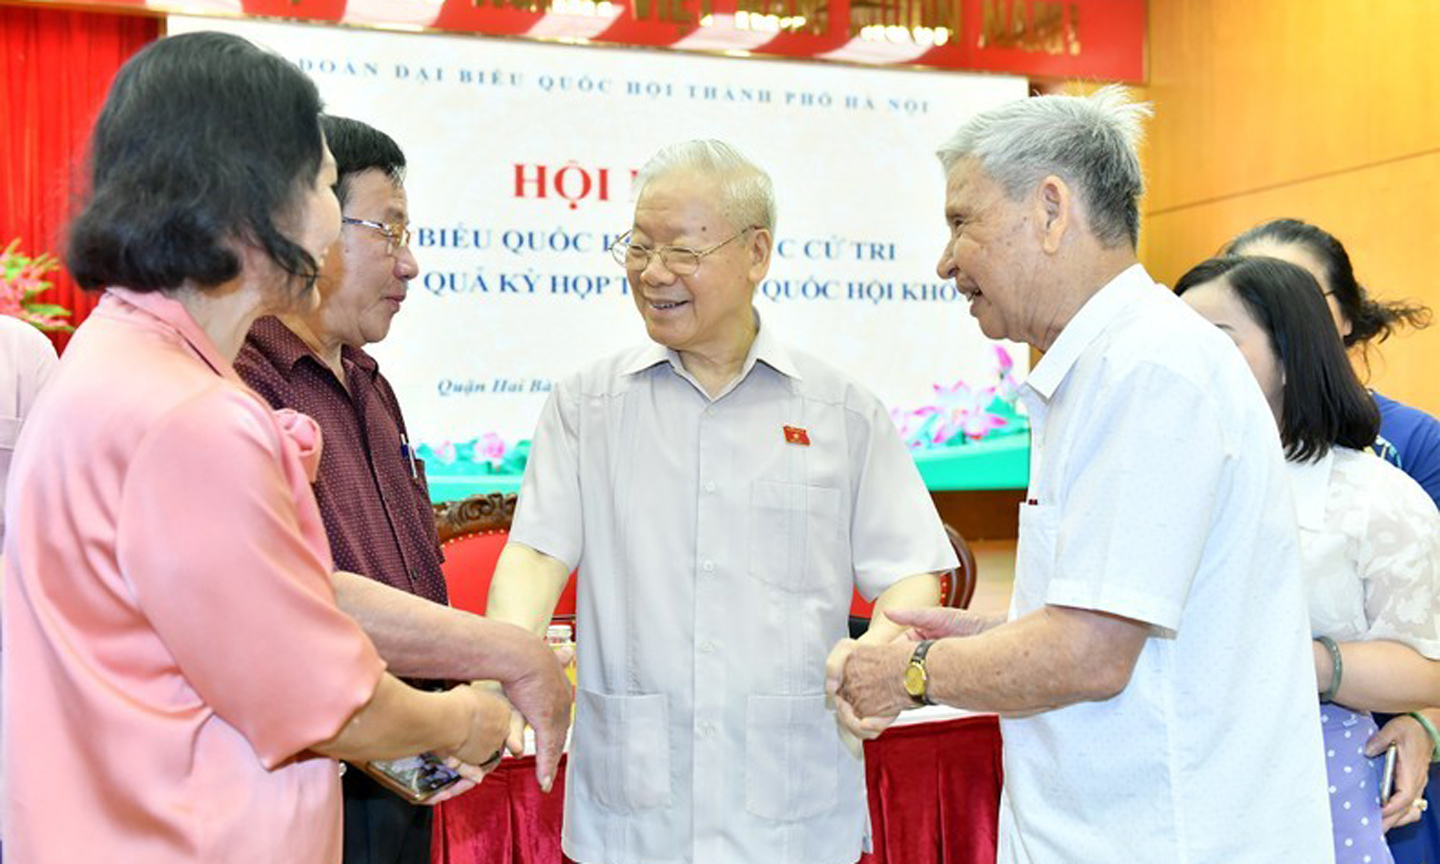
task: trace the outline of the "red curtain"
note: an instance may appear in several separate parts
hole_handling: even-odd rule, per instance
[[[83,186],[85,146],[95,117],[116,71],[129,57],[160,34],[159,18],[0,5],[0,194],[0,249],[18,236],[22,250],[32,255],[46,251],[63,254],[62,229]],[[44,302],[61,304],[75,313],[70,322],[77,324],[94,306],[99,296],[79,289],[63,270],[50,274],[54,288],[40,297]],[[52,336],[60,349],[68,340],[67,333]]]

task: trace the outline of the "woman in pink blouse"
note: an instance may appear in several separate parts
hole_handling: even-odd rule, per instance
[[[78,331],[22,434],[6,512],[5,681],[6,853],[28,864],[73,864],[87,861],[326,864],[340,860],[339,758],[360,762],[433,751],[453,758],[472,778],[501,744],[510,713],[502,701],[466,686],[442,694],[417,692],[391,676],[360,628],[334,606],[329,548],[309,484],[321,445],[316,425],[302,414],[274,413],[237,378],[231,363],[253,319],[313,303],[317,259],[339,234],[334,168],[318,124],[320,101],[314,85],[291,64],[234,36],[203,33],[168,38],[141,51],[118,74],[93,134],[91,198],[71,227],[67,263],[81,285],[107,289],[102,303]]]

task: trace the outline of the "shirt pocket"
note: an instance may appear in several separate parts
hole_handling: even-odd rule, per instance
[[[581,688],[577,690],[574,734],[577,740],[570,762],[576,794],[616,813],[635,813],[669,806],[672,801],[671,755],[667,698],[662,694],[628,695],[623,696],[602,694]]]
[[[413,485],[417,494],[426,505],[430,504],[430,496],[428,488],[428,481],[426,464],[424,460],[418,457],[411,457],[412,466],[411,477]]]
[[[832,810],[837,803],[839,740],[834,718],[826,708],[824,693],[793,696],[750,695],[747,702],[745,760],[745,794],[747,811],[761,818],[783,822],[803,820]]]
[[[1018,538],[1015,580],[1012,597],[1012,611],[1019,615],[1034,611],[1044,605],[1047,587],[1055,568],[1056,540],[1059,516],[1058,508],[1054,505],[1020,504],[1018,527]]]
[[[840,494],[833,488],[759,479],[752,484],[750,514],[750,574],[761,582],[790,591],[804,591],[822,582],[828,567],[836,563],[828,559],[840,556],[839,535]]]

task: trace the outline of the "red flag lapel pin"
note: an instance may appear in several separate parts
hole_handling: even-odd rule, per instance
[[[787,425],[783,427],[784,438],[787,443],[802,446],[810,446],[810,441],[807,430],[802,427],[796,427]]]

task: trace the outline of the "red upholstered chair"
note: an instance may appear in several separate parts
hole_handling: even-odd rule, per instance
[[[967,608],[975,593],[978,577],[978,571],[974,555],[963,537],[947,523],[944,527],[960,566],[941,575],[940,605],[956,608]],[[865,600],[857,591],[853,596],[850,614],[850,629],[852,637],[857,637],[867,629],[873,612],[873,602]]]
[[[478,614],[484,614],[490,583],[499,556],[507,540],[516,505],[516,494],[494,492],[433,505],[438,535],[446,558],[442,566],[451,606]],[[575,610],[575,576],[573,572],[556,607],[556,617],[572,617]]]

